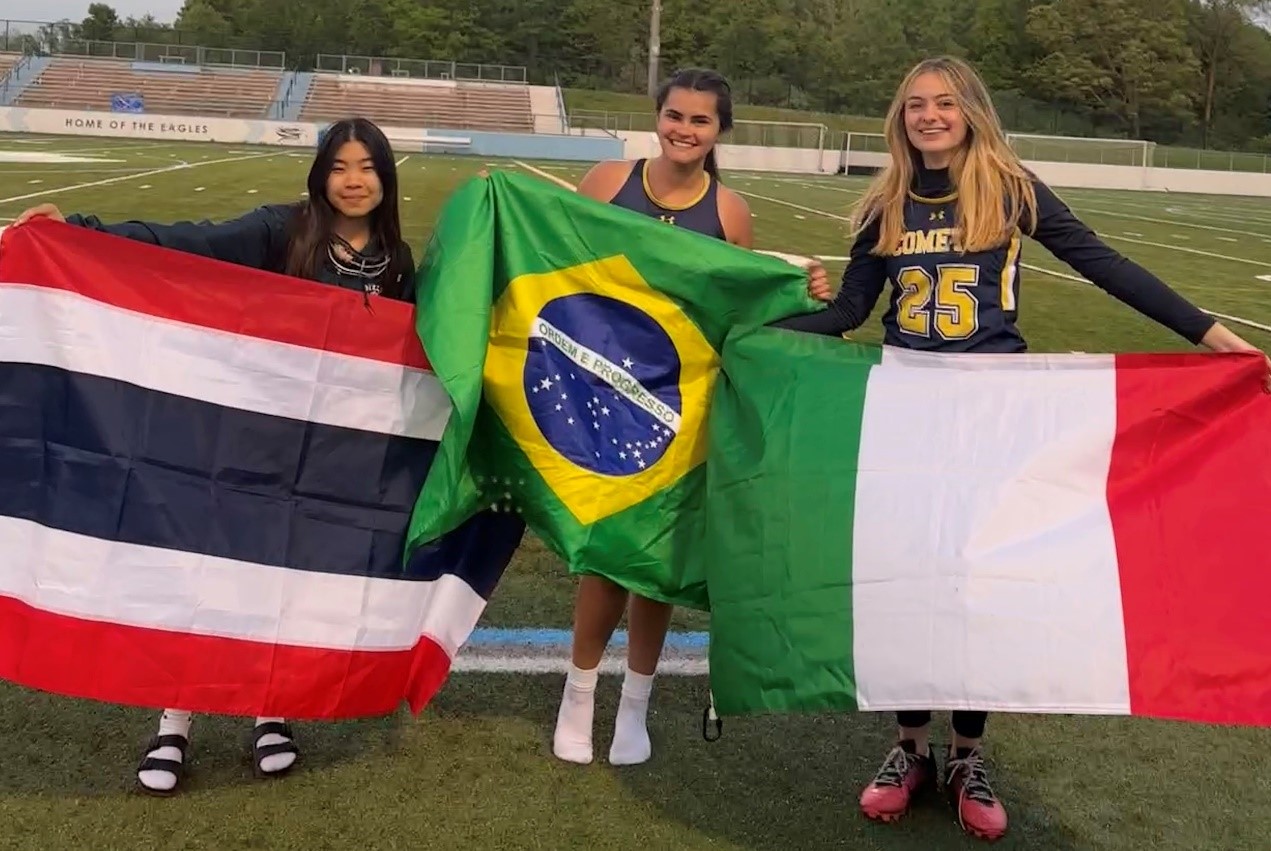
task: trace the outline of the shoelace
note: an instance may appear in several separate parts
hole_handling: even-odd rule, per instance
[[[899,787],[910,770],[911,760],[920,759],[916,755],[910,754],[900,746],[896,746],[891,750],[875,778],[874,784]]]
[[[949,760],[948,765],[951,780],[959,771],[964,772],[965,778],[962,784],[962,794],[971,799],[980,803],[991,804],[995,802],[996,798],[987,779],[987,774],[982,754],[976,749],[963,758]]]

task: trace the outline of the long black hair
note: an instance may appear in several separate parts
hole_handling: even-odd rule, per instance
[[[413,274],[409,253],[402,242],[398,198],[397,170],[391,146],[384,134],[375,124],[365,118],[355,117],[336,122],[329,127],[320,142],[307,177],[308,197],[292,217],[289,227],[285,274],[314,280],[328,253],[337,214],[327,197],[327,181],[341,146],[350,141],[361,142],[368,151],[382,188],[382,201],[369,215],[372,239],[390,260],[378,279],[379,291],[392,299],[400,296],[404,280]]]
[[[724,76],[714,70],[698,68],[679,69],[662,83],[656,94],[656,112],[660,114],[671,91],[678,88],[692,91],[709,92],[716,95],[716,107],[721,133],[731,130],[733,126],[733,107],[730,84]],[[704,169],[716,180],[720,179],[714,147],[705,158]]]

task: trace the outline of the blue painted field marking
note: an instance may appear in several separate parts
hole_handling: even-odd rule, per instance
[[[568,648],[573,640],[571,630],[542,628],[498,628],[488,627],[475,629],[466,643],[466,647],[481,647],[519,645],[534,648]],[[670,632],[667,636],[665,646],[667,650],[674,652],[705,652],[709,645],[709,635],[705,632]],[[608,645],[612,648],[625,648],[628,643],[628,633],[624,630],[617,630]]]

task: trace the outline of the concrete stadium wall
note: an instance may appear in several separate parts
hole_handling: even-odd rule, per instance
[[[620,141],[610,138],[575,137],[559,135],[504,133],[446,130],[437,132],[470,138],[472,144],[469,153],[485,156],[530,159],[579,161],[592,162],[623,157],[623,147]]]
[[[0,107],[0,132],[17,132],[87,136],[312,147],[316,146],[327,124],[238,119]],[[397,149],[428,151],[441,150],[484,156],[593,162],[622,156],[622,142],[607,136],[603,138],[409,128],[383,126],[384,131]],[[451,146],[446,142],[457,138],[467,144]]]
[[[151,114],[133,114],[12,107],[0,107],[0,131],[10,132],[185,141],[195,141],[292,146],[313,148],[317,143],[320,125],[294,122]]]

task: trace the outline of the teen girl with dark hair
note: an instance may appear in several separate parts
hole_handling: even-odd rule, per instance
[[[307,179],[307,198],[299,203],[262,206],[228,222],[183,222],[160,224],[132,221],[105,226],[96,216],[76,214],[64,217],[53,204],[40,205],[21,214],[14,227],[35,216],[45,216],[77,225],[228,262],[404,300],[412,300],[414,267],[411,251],[401,238],[396,170],[392,148],[380,129],[366,119],[352,118],[332,124],[318,147]]]
[[[411,250],[401,238],[396,167],[390,144],[380,129],[365,119],[355,118],[333,123],[320,142],[307,178],[308,197],[299,203],[262,206],[226,223],[184,222],[161,224],[132,221],[108,226],[92,215],[63,216],[54,205],[40,205],[21,214],[14,226],[40,215],[160,246],[259,269],[338,286],[365,294],[413,301],[415,268]],[[153,795],[174,795],[183,774],[192,713],[170,708],[162,714],[157,734],[147,745],[137,772],[138,789]],[[252,737],[254,770],[258,777],[280,777],[290,770],[299,756],[291,728],[283,718],[256,718]]]
[[[753,246],[753,229],[749,207],[742,197],[721,184],[715,149],[719,137],[733,128],[733,108],[729,83],[717,72],[705,69],[681,69],[661,85],[656,96],[657,123],[656,134],[661,150],[657,157],[632,161],[619,160],[602,162],[593,167],[578,186],[579,193],[657,218],[663,221],[748,248]]]

